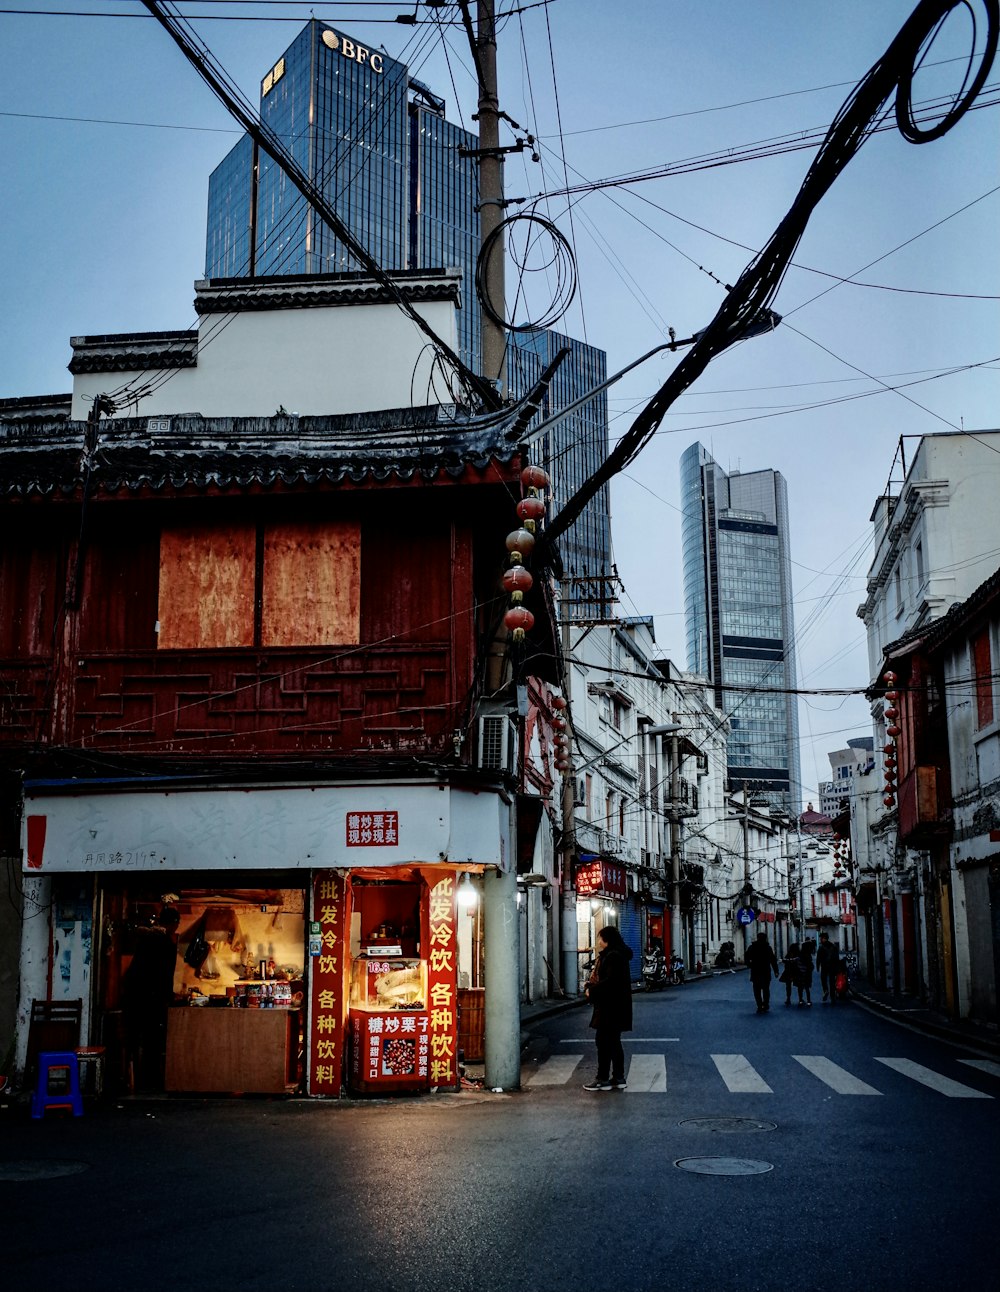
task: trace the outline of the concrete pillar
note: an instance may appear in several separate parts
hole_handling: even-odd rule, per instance
[[[519,928],[516,876],[513,871],[487,871],[483,879],[485,966],[485,1086],[490,1089],[518,1090],[520,1083]]]
[[[33,999],[46,999],[48,995],[51,892],[52,882],[48,876],[24,875],[23,880],[23,916],[19,964],[19,989],[16,1022],[15,1070],[23,1076],[26,1060],[32,1003]]]

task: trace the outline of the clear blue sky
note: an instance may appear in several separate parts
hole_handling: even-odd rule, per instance
[[[663,653],[684,664],[677,473],[682,450],[700,438],[725,468],[777,468],[789,480],[800,686],[861,688],[870,680],[857,606],[863,600],[871,508],[886,483],[898,436],[997,427],[1000,342],[1000,167],[996,107],[970,113],[944,140],[914,148],[892,130],[869,138],[815,214],[777,300],[783,327],[721,356],[674,408],[653,443],[613,489],[613,536],[627,614],[653,614]],[[621,6],[590,0],[553,0],[500,23],[500,106],[539,138],[540,163],[516,156],[506,166],[509,197],[554,193],[570,185],[686,163],[688,172],[576,197],[554,196],[540,207],[575,244],[581,290],[561,328],[607,350],[610,372],[666,339],[668,325],[685,337],[708,322],[732,282],[789,207],[816,147],[725,165],[705,163],[823,132],[849,90],[882,52],[913,6],[903,0],[832,0],[816,5],[778,0],[633,0]],[[183,328],[194,324],[192,282],[202,276],[208,175],[238,136],[237,129],[158,24],[133,0],[35,1],[16,6],[68,15],[14,14],[0,2],[0,48],[4,53],[0,129],[7,198],[0,232],[7,310],[0,364],[0,397],[67,391],[70,335]],[[247,96],[257,102],[259,81],[311,14],[399,58],[448,102],[448,116],[473,128],[474,92],[470,55],[461,28],[368,21],[414,12],[415,4],[224,4],[184,0],[193,25]],[[801,706],[805,795],[830,774],[825,753],[870,728],[863,699],[807,698]],[[918,101],[946,94],[958,85],[970,36],[961,13],[950,22],[916,83]],[[661,356],[612,391],[613,437],[664,377],[672,360]],[[535,275],[527,305],[544,308],[544,275]],[[825,275],[857,276],[870,286],[844,285]]]

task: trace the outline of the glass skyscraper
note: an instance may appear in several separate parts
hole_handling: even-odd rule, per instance
[[[459,354],[470,368],[481,373],[481,320],[473,280],[480,239],[477,161],[466,152],[478,148],[478,136],[446,121],[444,101],[410,75],[405,65],[315,18],[307,24],[261,82],[260,114],[355,236],[385,270],[459,267],[463,272],[462,307],[458,313]],[[271,160],[246,135],[230,152],[209,178],[206,278],[223,278],[356,272],[362,267]],[[607,373],[605,352],[545,329],[509,334],[508,385],[516,398],[564,344],[572,352],[556,375],[536,422],[603,382]],[[540,456],[553,478],[556,510],[605,459],[608,445],[607,402],[603,394],[543,435]],[[606,485],[559,543],[569,597],[591,605],[595,588],[604,588],[597,600],[606,614],[610,551],[608,492]]]
[[[768,469],[745,473],[723,471],[700,443],[692,444],[681,458],[682,539],[688,668],[709,677],[714,686],[716,703],[729,717],[728,776],[732,790],[744,788],[796,816],[800,809],[801,790],[797,700],[791,693],[797,687],[786,481],[779,472]]]

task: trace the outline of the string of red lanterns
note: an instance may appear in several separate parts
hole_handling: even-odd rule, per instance
[[[510,597],[510,603],[504,615],[504,623],[514,642],[521,643],[534,624],[534,615],[523,603],[524,595],[533,585],[533,577],[523,563],[534,549],[537,524],[545,516],[545,503],[540,493],[550,485],[549,476],[541,466],[531,465],[522,469],[520,478],[525,493],[515,508],[521,526],[507,534],[506,543],[509,565],[503,576],[502,585]]]
[[[889,703],[883,713],[887,721],[886,734],[889,740],[883,748],[885,767],[885,782],[883,803],[888,810],[896,804],[897,752],[896,739],[900,733],[898,722],[900,712],[897,706],[898,691],[893,689],[898,676],[891,670],[887,670],[883,676],[888,688],[885,693],[885,698]]]

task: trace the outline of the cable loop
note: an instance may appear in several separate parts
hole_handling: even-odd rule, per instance
[[[925,29],[914,33],[915,39],[911,57],[899,70],[895,109],[897,127],[904,138],[914,144],[923,144],[938,139],[948,132],[969,109],[985,83],[996,54],[1000,27],[1000,0],[978,0],[985,10],[986,24],[986,45],[976,73],[970,81],[970,73],[974,63],[978,27],[973,0],[945,0],[946,10],[940,13],[940,5],[936,3],[931,7]],[[972,37],[968,61],[962,84],[949,109],[937,123],[927,128],[919,128],[913,109],[913,79],[951,13],[960,6],[968,11],[972,26]]]
[[[553,223],[546,218],[532,214],[522,213],[505,218],[484,240],[477,259],[475,274],[476,293],[487,316],[498,326],[514,333],[522,333],[550,327],[565,314],[575,295],[577,288],[576,264],[572,249],[568,241]],[[516,325],[501,315],[490,298],[486,277],[488,265],[497,242],[502,237],[507,237],[507,254],[518,271],[518,290],[516,300],[520,300],[526,275],[555,271],[556,284],[550,305],[538,319]],[[543,234],[551,238],[551,253],[540,263],[529,263],[529,259],[538,247]],[[513,232],[515,225],[537,226],[537,232],[527,229],[522,252],[515,243]]]

